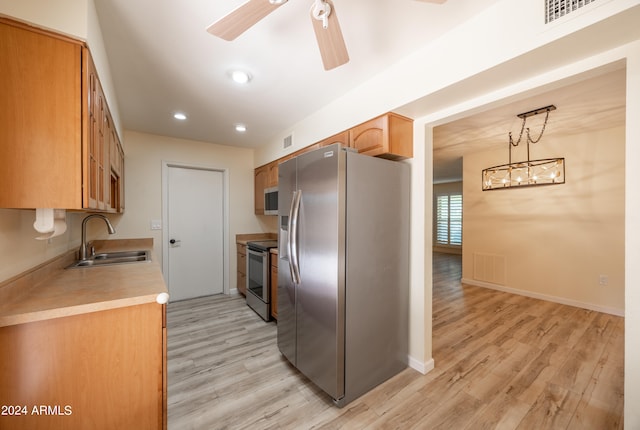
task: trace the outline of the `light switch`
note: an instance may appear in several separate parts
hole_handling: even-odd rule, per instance
[[[162,220],[151,220],[150,223],[150,229],[153,230],[161,230],[162,228]]]

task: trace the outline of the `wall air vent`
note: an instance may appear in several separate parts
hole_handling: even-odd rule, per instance
[[[562,17],[595,1],[596,0],[545,0],[545,23],[548,23]]]
[[[293,140],[293,134],[289,134],[291,135],[286,136],[283,141],[283,146],[285,149],[291,146],[292,146]]]

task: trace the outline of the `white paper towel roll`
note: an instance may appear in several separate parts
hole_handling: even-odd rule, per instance
[[[36,237],[37,240],[44,240],[49,239],[53,237],[58,236],[62,234],[66,231],[66,224],[65,220],[54,220],[54,227],[53,231],[44,234]]]
[[[62,234],[66,231],[66,212],[64,209],[38,208],[36,211],[36,219],[34,223],[34,229],[40,233],[44,233],[41,235],[36,237],[37,240],[46,240]]]
[[[54,208],[36,208],[36,218],[33,225],[35,230],[40,233],[48,233],[54,231]]]

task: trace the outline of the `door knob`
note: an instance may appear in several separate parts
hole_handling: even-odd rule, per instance
[[[180,240],[173,239],[169,239],[171,240],[169,241],[171,245],[174,245],[180,243]]]

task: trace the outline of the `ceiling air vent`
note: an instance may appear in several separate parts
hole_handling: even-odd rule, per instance
[[[548,23],[562,17],[595,1],[596,0],[545,0],[545,23]]]
[[[283,146],[285,149],[291,146],[292,146],[293,140],[293,134],[286,136],[283,141]]]

